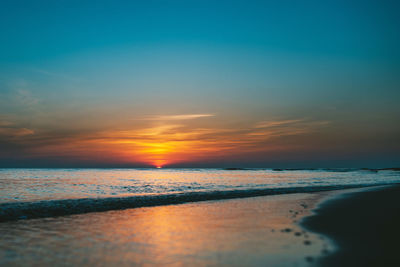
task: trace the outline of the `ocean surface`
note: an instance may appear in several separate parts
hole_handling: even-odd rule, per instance
[[[0,203],[36,201],[45,200],[91,198],[122,197],[141,195],[150,195],[174,193],[201,192],[276,188],[283,189],[298,188],[299,191],[307,190],[308,187],[323,186],[341,186],[345,187],[350,185],[359,186],[396,183],[400,182],[400,172],[392,171],[344,170],[312,170],[276,171],[268,169],[236,170],[206,169],[0,169]]]
[[[269,169],[239,170],[204,169],[0,169],[0,266],[309,266],[319,258],[334,250],[334,245],[324,237],[307,231],[298,225],[298,221],[307,216],[319,201],[334,192],[328,190],[400,183],[400,173],[395,171],[343,170],[304,170],[276,171]]]
[[[138,207],[222,199],[291,193],[312,192],[387,184],[400,183],[400,172],[388,170],[380,171],[346,169],[294,170],[253,169],[247,170],[201,169],[0,169],[0,221],[28,218],[44,217]]]

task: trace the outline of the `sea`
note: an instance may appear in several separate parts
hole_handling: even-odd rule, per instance
[[[182,169],[167,169],[0,169],[0,221],[29,218],[46,217],[56,215],[86,213],[86,212],[180,203],[278,194],[311,192],[400,183],[400,172],[392,170],[328,169],[314,169],[310,170],[294,169]]]
[[[307,233],[297,225],[298,218],[313,213],[310,209],[325,192],[394,184],[400,183],[400,172],[395,170],[344,169],[176,169],[170,168],[150,169],[0,169],[0,266],[108,266],[113,265],[130,266],[307,266],[321,253],[334,246],[314,233]]]

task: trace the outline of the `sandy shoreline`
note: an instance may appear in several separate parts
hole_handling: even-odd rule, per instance
[[[305,216],[310,215],[311,211],[320,200],[335,193],[331,191],[326,192],[290,194],[201,202],[89,213],[75,215],[12,221],[0,223],[0,265],[9,266],[116,266],[289,266],[309,266],[320,256],[322,251],[331,250],[328,239],[321,239],[320,235],[304,231],[297,223]]]
[[[399,208],[395,206],[400,190],[400,186],[350,189],[308,193],[287,194],[201,202],[110,211],[46,218],[12,221],[0,223],[0,265],[15,266],[25,265],[30,266],[88,266],[92,265],[103,266],[139,266],[148,265],[155,266],[299,266],[392,266],[399,238]]]
[[[324,257],[320,257],[316,262],[318,266],[400,266],[400,260],[398,256],[398,252],[400,236],[400,207],[399,203],[400,191],[400,185],[371,188],[349,193],[339,194],[334,198],[322,202],[314,211],[314,215],[306,217],[302,220],[301,225],[311,231],[324,235],[333,241],[337,247],[335,252]]]
[[[10,221],[24,219],[31,219],[71,215],[76,214],[83,214],[93,212],[98,212],[136,208],[157,206],[181,204],[186,203],[219,200],[245,198],[261,196],[267,196],[306,193],[319,193],[337,190],[342,191],[346,189],[359,188],[359,185],[345,185],[337,186],[333,185],[327,186],[314,186],[302,187],[280,188],[264,188],[216,191],[175,193],[152,195],[153,194],[120,197],[71,199],[47,200],[28,202],[20,202],[0,203],[0,222]]]

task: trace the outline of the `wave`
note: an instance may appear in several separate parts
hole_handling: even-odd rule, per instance
[[[345,185],[314,186],[304,187],[278,188],[253,189],[220,191],[196,192],[177,193],[156,195],[145,195],[122,197],[97,198],[70,199],[37,201],[31,202],[22,202],[0,203],[0,222],[11,221],[15,220],[62,216],[68,215],[115,210],[143,207],[178,204],[203,201],[242,198],[282,194],[319,192],[325,191],[373,186],[390,185],[387,183],[381,183],[383,184]]]
[[[316,171],[335,172],[353,172],[363,170],[372,170],[374,171],[376,169],[358,168],[274,168],[273,171]]]
[[[273,171],[317,171],[336,172],[346,172],[365,171],[377,172],[380,171],[400,171],[400,168],[380,168],[376,169],[372,168],[274,168]]]

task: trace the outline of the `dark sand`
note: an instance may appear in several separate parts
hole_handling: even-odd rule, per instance
[[[333,240],[338,247],[337,251],[319,260],[317,265],[324,266],[400,266],[400,186],[378,188],[366,191],[346,194],[342,197],[327,201],[315,210],[316,214],[305,218],[302,222],[302,226],[312,231],[323,234]]]

